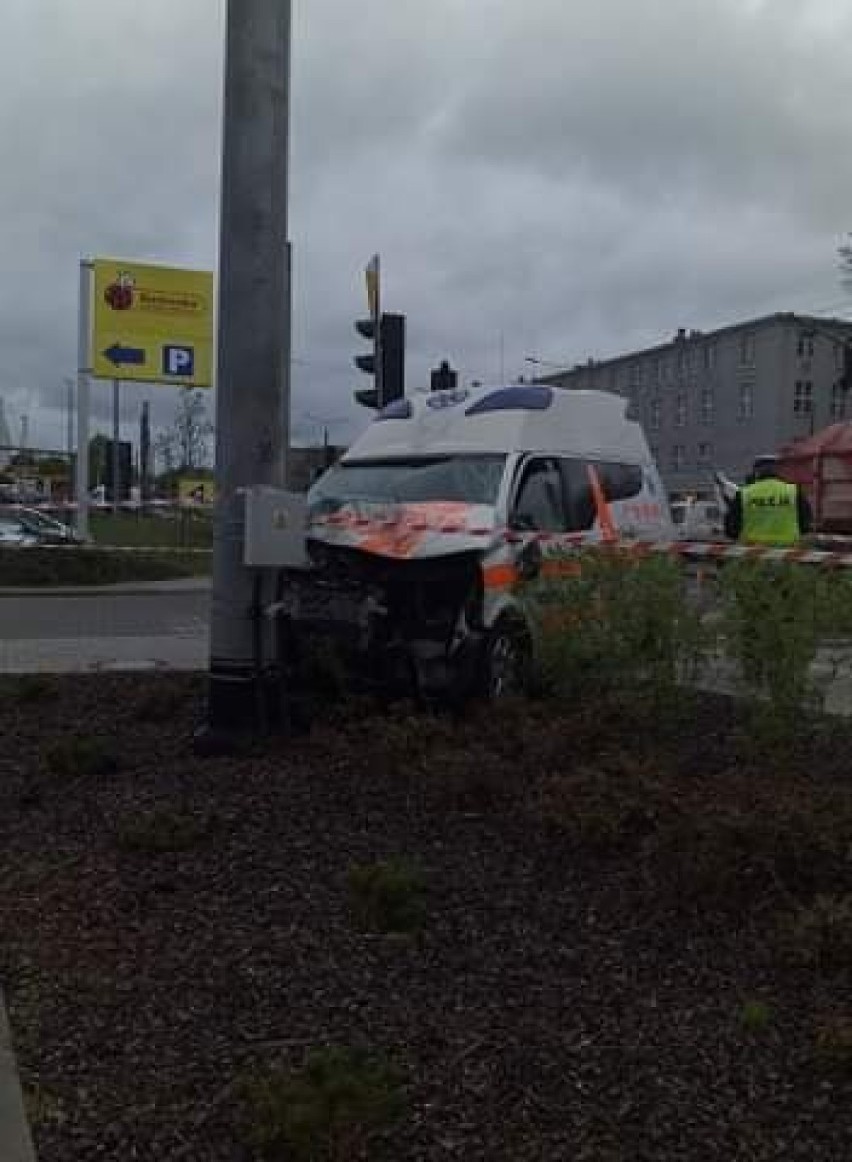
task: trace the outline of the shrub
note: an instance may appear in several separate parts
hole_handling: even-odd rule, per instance
[[[418,930],[424,919],[424,882],[421,872],[406,861],[394,860],[350,867],[348,875],[350,905],[358,923],[365,928],[384,933],[409,933]]]
[[[787,926],[786,934],[790,949],[796,959],[826,972],[841,971],[852,971],[852,895],[838,896],[818,895],[810,905],[799,909]]]
[[[100,777],[116,773],[119,764],[112,750],[103,740],[79,736],[66,739],[49,748],[45,756],[45,763],[51,774],[62,778],[91,777]]]
[[[607,693],[630,685],[632,690],[651,692],[659,702],[671,702],[679,684],[695,674],[709,637],[697,611],[686,600],[683,571],[678,562],[661,556],[639,559],[615,551],[589,550],[581,556],[577,574],[554,581],[544,578],[533,587],[527,600],[528,615],[535,627],[540,682],[544,689],[563,697]]]
[[[815,1038],[815,1057],[817,1064],[823,1068],[852,1078],[852,1018],[846,1013],[839,1013],[826,1020],[817,1028]]]
[[[41,1129],[50,1124],[63,1123],[68,1117],[63,1099],[56,1094],[39,1083],[25,1083],[22,1087],[22,1093],[27,1120],[32,1128]]]
[[[117,836],[118,845],[123,850],[130,853],[161,854],[183,852],[193,847],[210,831],[209,819],[162,809],[125,822],[119,829]]]
[[[772,1012],[768,1005],[764,1002],[756,1000],[748,1000],[742,1006],[739,1016],[740,1024],[745,1031],[752,1034],[759,1034],[765,1032],[771,1024],[772,1018]]]
[[[211,554],[205,552],[189,554],[176,551],[141,553],[106,552],[93,548],[61,549],[33,547],[25,550],[0,548],[0,572],[7,586],[22,586],[101,585],[163,580],[206,574],[210,572]]]
[[[752,692],[764,699],[769,712],[762,715],[770,727],[795,729],[804,710],[821,708],[825,697],[812,671],[821,641],[826,637],[849,633],[852,628],[852,588],[847,578],[799,565],[741,561],[725,566],[720,578],[722,606],[721,626],[727,655],[738,665],[743,681]]]
[[[371,1135],[392,1125],[402,1115],[403,1099],[399,1074],[386,1060],[362,1050],[332,1047],[311,1052],[299,1069],[287,1073],[275,1072],[253,1078],[244,1085],[251,1143],[269,1158],[285,1156],[303,1162],[325,1158],[329,1162],[352,1162],[362,1156]]]

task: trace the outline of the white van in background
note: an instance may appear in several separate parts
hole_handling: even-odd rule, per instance
[[[687,499],[671,502],[671,514],[677,538],[684,541],[716,541],[724,538],[724,516],[718,500],[707,500]]]

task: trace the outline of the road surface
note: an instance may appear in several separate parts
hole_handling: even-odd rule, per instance
[[[174,583],[145,590],[55,593],[44,594],[0,592],[0,673],[65,672],[115,668],[130,669],[162,666],[174,669],[192,670],[206,668],[208,657],[209,590],[197,583],[183,586]]]

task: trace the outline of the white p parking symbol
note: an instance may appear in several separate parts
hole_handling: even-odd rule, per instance
[[[182,378],[191,378],[194,374],[194,349],[188,346],[168,345],[163,347],[163,373],[169,377]]]

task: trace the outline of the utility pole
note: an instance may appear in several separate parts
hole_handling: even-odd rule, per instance
[[[289,441],[290,395],[290,257],[288,237],[288,176],[291,0],[228,0],[227,8],[219,262],[216,446],[217,505],[214,534],[208,722],[196,738],[200,750],[226,747],[235,734],[254,728],[257,714],[253,666],[252,580],[242,562],[245,518],[244,490],[254,486],[283,486]]]
[[[140,503],[144,511],[149,498],[150,486],[150,450],[151,446],[150,433],[150,406],[148,401],[144,401],[142,405],[140,423],[139,460],[139,487]]]
[[[66,391],[66,448],[69,464],[69,469],[72,462],[74,450],[74,380],[69,377],[64,380]]]

